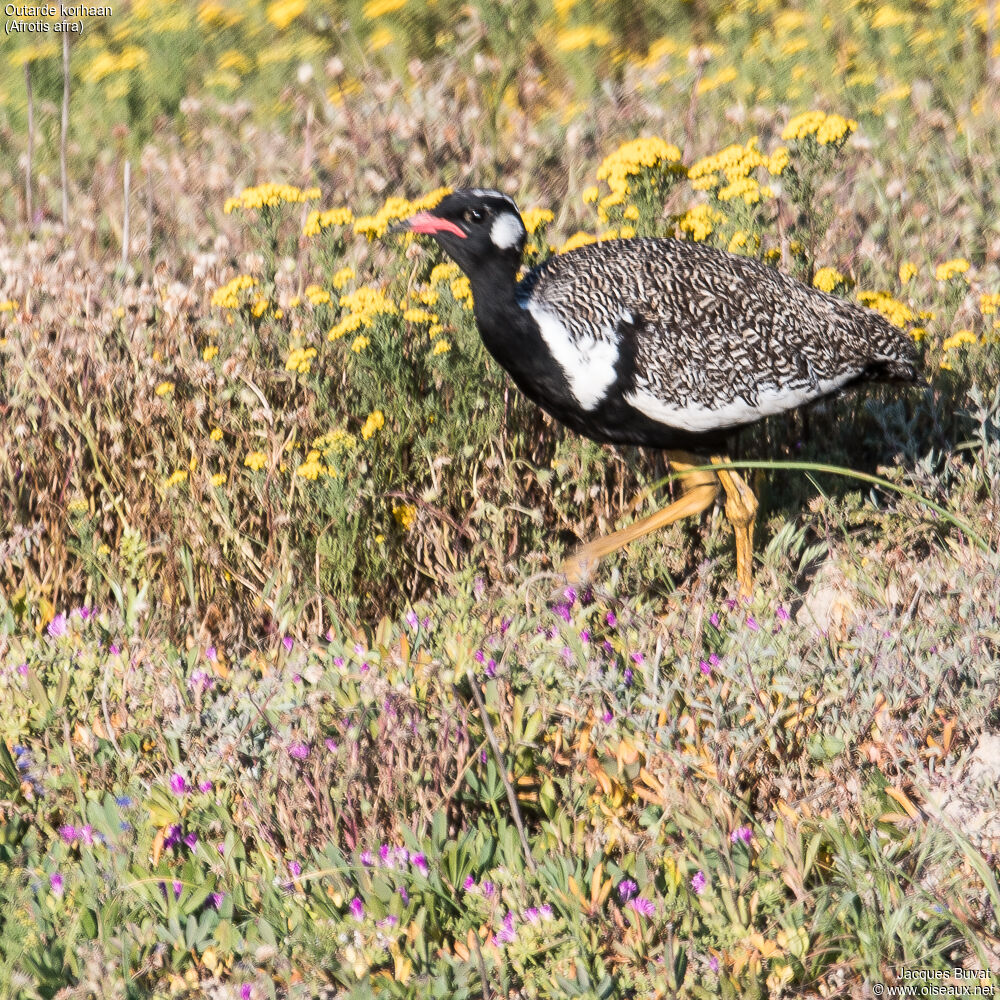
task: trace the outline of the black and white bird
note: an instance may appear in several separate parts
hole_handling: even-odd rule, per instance
[[[449,194],[434,207],[398,224],[394,230],[431,236],[469,277],[476,321],[485,347],[526,396],[557,420],[595,441],[666,449],[684,492],[677,501],[623,530],[584,545],[566,565],[571,576],[582,576],[596,560],[657,528],[708,508],[723,486],[736,540],[737,572],[741,595],[749,595],[752,583],[752,541],[757,502],[747,483],[733,470],[687,471],[704,463],[691,452],[708,453],[714,466],[727,464],[718,451],[732,431],[863,382],[923,383],[912,338],[875,312],[807,286],[758,261],[699,244],[667,238],[634,238],[595,243],[552,257],[517,280],[528,233],[513,199],[494,190],[462,189]]]

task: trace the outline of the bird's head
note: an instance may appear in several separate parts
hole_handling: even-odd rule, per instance
[[[525,227],[514,201],[498,191],[479,189],[459,189],[446,196],[433,209],[422,212],[392,227],[389,232],[407,232],[432,236],[447,254],[471,277],[489,264],[497,263],[513,273],[520,264],[527,235]]]

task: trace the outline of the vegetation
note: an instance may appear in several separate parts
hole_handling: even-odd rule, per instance
[[[866,5],[515,3],[145,2],[87,21],[70,48],[69,230],[59,219],[62,50],[54,35],[4,36],[0,76],[0,995],[22,997],[667,997],[859,996],[904,974],[939,969],[981,988],[1000,964],[997,732],[1000,673],[1000,278],[995,165],[1000,154],[999,48],[989,2]],[[591,240],[669,234],[749,255],[879,310],[918,342],[929,386],[848,396],[742,434],[735,454],[763,467],[756,596],[735,602],[731,537],[719,513],[645,539],[574,591],[557,570],[573,546],[661,499],[670,486],[660,456],[598,447],[556,427],[515,392],[478,342],[467,280],[428,243],[386,234],[390,224],[468,182],[514,192],[530,229],[529,262]]]

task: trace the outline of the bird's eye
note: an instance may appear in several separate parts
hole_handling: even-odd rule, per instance
[[[481,209],[473,208],[465,210],[464,217],[465,221],[470,222],[482,222],[486,214]]]

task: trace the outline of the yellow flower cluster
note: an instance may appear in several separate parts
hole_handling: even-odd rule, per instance
[[[126,45],[120,53],[115,54],[106,50],[99,53],[83,71],[82,76],[86,82],[97,83],[109,76],[120,73],[143,68],[148,64],[149,56],[146,50],[134,45]]]
[[[688,209],[678,222],[679,229],[690,236],[693,241],[704,241],[713,231],[715,225],[725,221],[725,216],[707,204],[696,204]]]
[[[957,258],[945,262],[937,266],[935,272],[935,277],[938,282],[947,282],[952,278],[965,273],[969,270],[970,265],[968,260],[961,258]]]
[[[451,350],[451,344],[446,340],[440,339],[435,341],[434,346],[431,352],[433,356],[438,356],[446,353]]]
[[[782,133],[782,139],[787,141],[803,140],[812,138],[821,145],[837,144],[857,129],[857,122],[834,113],[829,115],[819,110],[814,110],[794,117],[789,121]]]
[[[321,451],[325,456],[338,455],[353,451],[357,446],[357,438],[352,434],[342,428],[338,428],[312,441],[312,447]]]
[[[244,460],[244,465],[254,471],[258,471],[264,468],[267,463],[267,458],[264,452],[258,451],[254,451],[247,454]]]
[[[354,223],[354,233],[365,236],[370,240],[382,237],[391,224],[415,214],[432,208],[452,190],[447,187],[442,187],[417,200],[412,201],[397,197],[389,198],[378,212],[373,216],[365,216],[357,218]]]
[[[19,307],[19,303],[14,300],[4,300],[0,302],[0,313],[16,311]]]
[[[266,183],[261,185],[245,188],[239,196],[227,199],[224,206],[224,212],[229,215],[235,210],[255,210],[266,207],[274,207],[285,203],[294,204],[318,199],[320,195],[320,188],[301,189],[292,185]]]
[[[267,19],[280,30],[284,30],[306,10],[306,0],[273,0],[266,8]]]
[[[905,285],[917,275],[918,269],[914,263],[910,262],[905,262],[900,265],[898,274],[901,285]]]
[[[204,361],[208,362],[214,359],[218,355],[219,351],[218,346],[213,344],[205,347],[202,354]]]
[[[355,220],[351,208],[339,207],[324,211],[314,210],[309,213],[303,228],[304,236],[316,236],[323,230],[335,226],[348,226]]]
[[[407,0],[367,0],[363,7],[363,13],[364,17],[370,20],[377,19],[400,9],[406,5]]]
[[[216,473],[210,477],[210,482],[213,487],[220,487],[226,483],[227,479],[227,475],[224,473]]]
[[[437,323],[439,318],[436,314],[420,308],[408,308],[403,313],[403,318],[406,322],[413,323],[421,323],[430,324]]]
[[[295,371],[301,374],[308,374],[311,369],[312,360],[317,356],[317,352],[316,348],[310,347],[305,348],[296,348],[291,351],[285,363],[285,369],[289,371]]]
[[[415,522],[417,511],[415,505],[404,504],[400,505],[393,505],[392,511],[394,517],[397,522],[405,531],[409,531]]]
[[[173,392],[175,387],[174,382],[164,381],[157,386],[154,393],[159,397],[163,397]]]
[[[310,284],[305,289],[303,294],[312,305],[318,305],[329,304],[331,300],[331,296],[329,292],[315,284]]]
[[[745,145],[732,144],[718,153],[700,159],[687,172],[694,190],[710,191],[714,189],[720,201],[742,200],[749,205],[756,204],[763,197],[773,197],[773,192],[770,187],[761,187],[757,180],[750,175],[761,166],[773,175],[781,174],[788,162],[788,154],[786,148],[779,148],[770,156],[763,155],[757,148],[757,140],[754,136]]]
[[[188,478],[188,470],[177,470],[171,474],[171,476],[166,479],[164,484],[166,488],[171,488],[176,485],[186,482]]]
[[[888,292],[880,291],[862,291],[857,293],[857,298],[862,304],[879,312],[891,323],[896,326],[902,328],[908,323],[914,322],[917,317],[905,304],[892,297]]]
[[[376,409],[367,417],[361,431],[361,435],[364,440],[368,440],[372,438],[376,432],[383,428],[385,423],[384,415],[381,410]]]
[[[429,284],[433,286],[442,283],[449,282],[453,279],[458,276],[460,272],[458,266],[452,262],[445,262],[437,265],[433,268],[429,277]]]
[[[341,296],[339,302],[340,306],[349,311],[328,333],[328,339],[334,341],[363,327],[370,327],[377,316],[398,313],[397,305],[380,290],[367,286],[363,286]],[[367,338],[358,338],[366,340],[360,349],[368,344]]]
[[[583,246],[597,242],[597,237],[583,231],[579,231],[569,237],[557,251],[560,254],[568,253]]]
[[[976,344],[976,338],[973,332],[969,329],[962,329],[944,340],[942,344],[942,349],[946,352],[953,350],[965,344]]]
[[[534,234],[539,227],[547,224],[553,221],[554,217],[554,213],[550,210],[536,207],[528,209],[521,213],[522,219],[526,229],[529,234]]]
[[[979,302],[981,314],[985,316],[996,314],[1000,308],[1000,293],[993,293],[991,294],[981,294]]]
[[[345,266],[337,271],[332,277],[331,282],[334,288],[339,291],[355,277],[355,269],[349,266]]]
[[[369,338],[363,335],[358,335],[351,344],[351,351],[357,354],[359,354],[371,344]]]
[[[824,292],[831,293],[840,285],[845,283],[844,276],[834,268],[830,267],[823,267],[816,271],[813,277],[812,285]]]
[[[558,51],[565,53],[583,50],[589,46],[604,47],[610,44],[613,37],[607,29],[599,25],[581,25],[581,26],[560,30],[556,37],[556,47]]]
[[[211,305],[227,309],[237,309],[241,307],[240,293],[256,285],[256,280],[248,275],[238,275],[226,284],[217,289],[213,294],[211,301]]]
[[[626,142],[602,162],[597,171],[597,181],[605,181],[611,193],[601,201],[600,207],[605,208],[622,203],[629,193],[631,180],[644,172],[668,168],[678,165],[681,157],[680,150],[675,146],[658,137],[645,137]]]
[[[452,280],[449,285],[452,295],[456,301],[462,302],[466,309],[471,309],[473,304],[472,292],[469,280],[467,276],[463,275]]]
[[[336,474],[320,462],[320,451],[315,449],[309,451],[304,462],[296,468],[295,475],[309,480],[314,481],[322,474]]]

